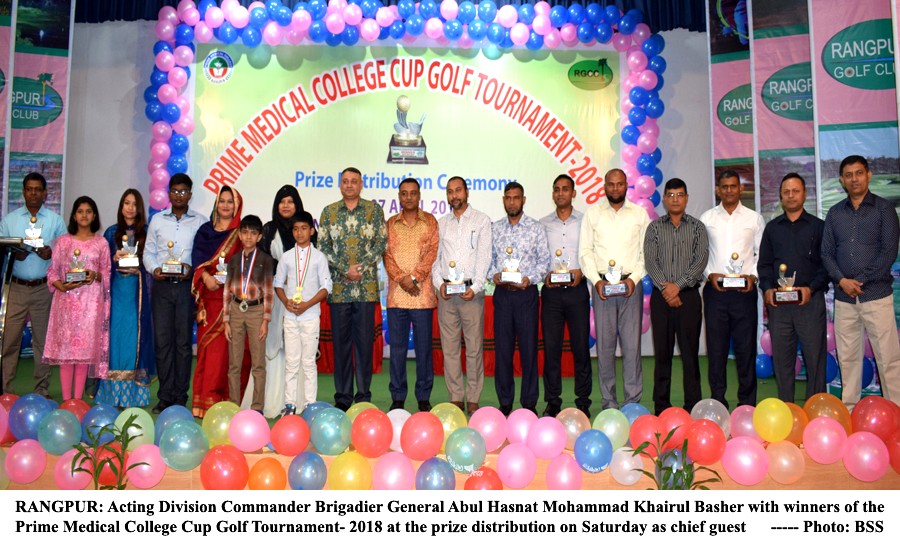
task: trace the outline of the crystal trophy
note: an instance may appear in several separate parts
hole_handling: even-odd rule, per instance
[[[574,276],[568,267],[569,261],[561,258],[563,253],[561,249],[557,249],[555,252],[555,264],[556,266],[550,274],[550,283],[555,284],[561,284],[566,285],[571,284],[574,280]]]
[[[465,293],[468,287],[465,283],[464,271],[460,270],[457,270],[455,261],[450,261],[449,264],[448,279],[445,288],[446,295],[459,295]]]
[[[622,272],[621,268],[617,267],[615,260],[609,260],[607,271],[604,276],[604,278],[607,282],[607,284],[603,285],[603,293],[605,297],[620,296],[628,295],[628,287],[626,283],[622,282]]]
[[[216,272],[214,276],[216,280],[219,284],[223,284],[226,282],[227,272],[227,267],[225,261],[225,254],[227,254],[223,251],[219,253],[218,263],[216,266]]]
[[[75,283],[85,281],[87,277],[87,273],[85,267],[86,260],[84,258],[79,259],[81,253],[80,249],[75,249],[72,256],[69,264],[70,268],[65,275],[65,283]]]
[[[167,244],[168,257],[167,261],[162,264],[161,269],[161,274],[171,277],[181,276],[183,271],[183,267],[180,260],[183,253],[177,255],[174,251],[174,242],[170,240]]]
[[[139,260],[137,256],[138,248],[138,242],[135,241],[126,234],[122,236],[122,250],[126,253],[120,257],[118,263],[118,268],[135,268],[139,267]]]
[[[739,254],[734,252],[725,266],[726,275],[721,280],[722,288],[729,289],[742,289],[747,287],[747,279],[741,275],[743,264],[739,259]]]
[[[520,260],[512,256],[513,252],[513,248],[510,246],[506,248],[507,257],[503,262],[503,267],[501,273],[501,282],[511,284],[522,284],[522,275],[519,270]]]
[[[29,225],[25,230],[25,238],[23,242],[26,245],[34,249],[38,249],[44,247],[44,242],[41,236],[42,227],[36,227],[37,219],[33,215],[30,219]]]
[[[786,277],[787,265],[782,263],[779,267],[779,278],[777,281],[779,288],[775,291],[774,300],[775,304],[797,304],[801,302],[800,294],[799,290],[794,289],[794,284],[796,277],[796,270],[791,277]]]
[[[395,131],[389,143],[388,163],[411,164],[429,164],[426,155],[426,145],[421,135],[421,131],[426,115],[423,113],[418,123],[407,121],[407,116],[410,106],[410,100],[408,96],[402,94],[397,100],[397,109],[396,113],[397,121],[393,126]]]

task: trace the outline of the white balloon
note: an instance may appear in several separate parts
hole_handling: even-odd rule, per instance
[[[402,428],[406,421],[411,417],[411,413],[403,409],[396,409],[388,412],[387,415],[391,422],[393,431],[393,435],[390,447],[391,451],[402,452],[400,440]]]
[[[632,457],[633,449],[629,447],[623,447],[616,450],[613,454],[609,468],[610,473],[614,480],[622,485],[629,486],[638,482],[643,476],[643,461],[639,454]]]

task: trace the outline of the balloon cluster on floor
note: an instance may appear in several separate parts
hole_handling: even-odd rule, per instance
[[[540,417],[522,408],[505,417],[497,408],[482,407],[468,419],[453,403],[438,404],[431,412],[381,411],[370,403],[358,403],[345,412],[319,401],[307,407],[301,415],[281,417],[271,428],[261,414],[224,401],[212,407],[199,426],[185,407],[170,406],[154,422],[146,411],[132,407],[122,412],[103,404],[91,407],[80,400],[68,400],[59,405],[33,393],[19,398],[13,395],[0,396],[0,440],[14,445],[0,452],[0,489],[11,481],[22,485],[35,481],[44,473],[48,454],[60,456],[54,467],[54,480],[61,489],[83,489],[93,480],[88,472],[72,472],[73,446],[87,440],[89,431],[113,424],[121,426],[132,415],[137,416],[134,441],[128,447],[127,465],[140,463],[126,472],[130,484],[143,489],[157,486],[169,468],[185,472],[198,468],[205,489],[324,489],[455,489],[459,473],[465,476],[465,489],[525,488],[536,478],[539,460],[547,461],[545,481],[549,489],[581,489],[585,475],[609,471],[613,481],[630,486],[639,481],[646,463],[629,448],[676,431],[664,448],[663,462],[687,440],[689,460],[700,465],[720,464],[730,478],[741,485],[754,485],[769,476],[778,483],[790,484],[802,479],[806,464],[803,449],[815,463],[828,464],[841,461],[850,475],[861,481],[877,481],[892,467],[900,474],[900,406],[879,397],[865,397],[850,414],[836,396],[817,394],[802,407],[768,398],[755,407],[741,405],[730,414],[720,402],[709,399],[699,402],[691,413],[672,407],[656,417],[639,403],[602,411],[592,422],[576,408],[564,409],[556,418]],[[99,484],[115,485],[116,477],[106,467],[100,471]],[[245,454],[261,451],[263,456],[250,466]],[[293,458],[287,467],[275,454]],[[327,466],[322,455],[334,457]],[[655,446],[647,448],[655,457]]]
[[[667,64],[661,54],[666,44],[663,37],[652,32],[638,8],[623,12],[613,5],[602,7],[597,3],[550,6],[546,1],[498,7],[493,0],[469,1],[402,0],[388,7],[380,0],[314,0],[295,2],[292,9],[279,0],[257,1],[244,8],[237,0],[181,1],[176,8],[168,5],[160,9],[155,29],[154,64],[149,86],[144,90],[145,115],[151,122],[150,209],[161,210],[168,206],[167,188],[170,175],[188,170],[189,138],[195,129],[190,100],[185,94],[195,57],[195,41],[206,44],[214,39],[228,46],[239,41],[249,48],[286,44],[297,45],[305,40],[335,46],[389,40],[459,48],[481,46],[493,52],[520,46],[535,51],[580,45],[609,44],[626,58],[629,74],[622,83],[626,94],[621,104],[622,115],[623,167],[629,183],[628,198],[656,218],[660,197],[657,188],[664,178],[658,166],[663,155],[658,146],[659,128],[656,120],[666,111],[659,94]]]

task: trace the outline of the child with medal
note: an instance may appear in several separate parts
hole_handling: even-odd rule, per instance
[[[320,321],[320,303],[325,300],[333,287],[326,256],[311,245],[311,238],[315,231],[312,215],[302,210],[296,214],[291,223],[292,234],[296,242],[295,247],[284,253],[278,263],[274,281],[275,294],[285,307],[283,323],[285,355],[285,405],[281,415],[300,414],[306,406],[317,400],[317,375],[316,358],[318,350]],[[302,367],[303,393],[302,398],[298,398],[298,377]],[[285,290],[293,291],[292,297],[288,297]]]

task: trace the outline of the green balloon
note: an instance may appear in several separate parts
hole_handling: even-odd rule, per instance
[[[475,429],[468,427],[461,427],[454,430],[446,440],[445,450],[447,461],[454,470],[461,473],[471,473],[481,467],[486,457],[486,444],[481,434]]]
[[[630,424],[626,416],[620,410],[609,408],[598,414],[593,423],[593,428],[602,432],[607,436],[612,444],[613,451],[624,446],[628,441],[630,434]]]
[[[118,430],[122,430],[126,421],[132,416],[137,417],[129,429],[128,434],[133,437],[127,448],[129,452],[142,445],[154,443],[155,433],[154,421],[148,412],[141,408],[131,407],[121,412],[114,423]]]
[[[38,427],[38,441],[43,449],[49,453],[58,456],[80,444],[82,433],[81,425],[77,417],[70,411],[56,409],[45,415],[41,420]]]
[[[167,466],[178,471],[187,471],[196,468],[201,462],[209,448],[208,438],[200,426],[192,420],[179,420],[168,426],[162,434],[159,444],[161,457]]]
[[[325,408],[315,415],[310,425],[310,438],[318,452],[324,455],[340,455],[349,447],[351,440],[351,431],[352,425],[350,420],[344,412],[336,408]]]
[[[202,421],[202,428],[209,440],[210,447],[225,444],[231,445],[229,434],[229,427],[234,416],[240,411],[240,407],[236,404],[229,401],[222,401],[215,404],[207,410]]]

